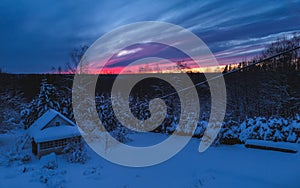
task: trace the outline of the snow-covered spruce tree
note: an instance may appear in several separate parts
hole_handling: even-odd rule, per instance
[[[26,130],[35,120],[41,116],[47,111],[50,109],[54,109],[55,110],[60,111],[59,95],[57,89],[51,84],[47,82],[47,79],[43,79],[41,83],[39,94],[29,103],[29,105],[21,110],[21,117],[22,121],[21,122]]]
[[[65,96],[61,98],[59,105],[60,103],[60,112],[65,116],[71,120],[74,120],[74,115],[72,106],[72,102],[71,97],[65,97],[67,95],[63,95]]]
[[[52,84],[48,83],[46,79],[44,79],[41,84],[40,91],[40,92],[36,100],[34,101],[36,102],[35,105],[37,109],[38,114],[39,118],[44,113],[50,109],[60,110],[60,106],[58,101],[59,99],[58,92],[54,86]]]
[[[0,134],[5,133],[15,128],[19,127],[20,121],[19,111],[22,109],[25,100],[23,96],[23,93],[17,90],[16,91],[11,89],[6,89],[2,92],[0,92],[0,126]]]

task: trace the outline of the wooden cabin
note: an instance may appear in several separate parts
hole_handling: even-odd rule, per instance
[[[70,143],[80,144],[82,139],[81,135],[81,131],[79,127],[70,120],[57,111],[50,109],[32,124],[28,130],[28,137],[31,142],[32,152],[40,158],[42,156],[54,152],[58,154],[62,153],[65,147]]]

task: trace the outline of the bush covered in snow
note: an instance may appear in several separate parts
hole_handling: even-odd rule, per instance
[[[0,89],[0,134],[4,134],[14,129],[19,128],[20,128],[20,122],[21,120],[19,114],[19,110],[23,107],[24,103],[24,100],[23,95],[21,92],[17,92],[6,88],[6,90],[5,87]],[[1,92],[1,89],[5,90]]]
[[[226,144],[234,144],[244,142],[248,139],[252,139],[263,140],[278,142],[282,141],[296,143],[300,136],[300,116],[298,115],[294,118],[287,119],[280,117],[281,118],[275,117],[268,118],[263,117],[249,118],[240,124],[232,120],[225,122],[220,133],[221,137],[220,142]]]
[[[239,136],[241,131],[240,127],[238,123],[238,122],[232,120],[228,120],[230,121],[225,122],[221,130],[221,133],[219,134],[220,138],[220,143],[223,144],[229,144],[227,145],[237,144],[241,143]]]
[[[280,117],[273,117],[269,118],[261,117],[249,118],[241,123],[233,120],[228,120],[223,123],[221,130],[218,135],[213,144],[237,144],[244,143],[248,139],[253,139],[271,141],[278,142],[282,141],[295,143],[300,141],[300,117],[298,114],[296,117],[287,119]],[[207,127],[207,121],[199,121],[198,126],[194,134],[195,137],[202,138],[205,131]],[[207,135],[205,139],[209,139],[209,131]]]
[[[42,157],[40,161],[41,167],[40,169],[32,171],[31,175],[34,181],[37,181],[42,183],[46,185],[46,187],[51,188],[63,188],[66,181],[65,180],[65,174],[67,173],[66,170],[62,170],[58,169],[58,165],[56,155],[55,153],[52,153],[48,155]]]
[[[80,163],[84,164],[89,158],[88,154],[87,153],[86,149],[82,140],[81,141],[80,143],[73,142],[69,142],[67,146],[65,147],[63,151],[65,154],[67,161],[71,163]]]
[[[122,143],[125,143],[130,141],[130,138],[128,136],[129,132],[130,131],[122,126],[119,127],[115,128],[112,132],[111,130],[111,135],[117,140]]]
[[[15,147],[10,147],[1,151],[0,156],[1,159],[0,164],[4,166],[10,166],[14,164],[15,163],[20,165],[31,161],[31,155],[30,153],[26,153],[22,152],[16,150]]]
[[[66,170],[50,169],[46,168],[42,168],[32,173],[32,176],[34,181],[38,181],[44,184],[49,188],[63,188],[66,182],[65,178]]]
[[[240,129],[240,134],[239,136],[240,140],[244,142],[245,140],[249,139],[253,139],[273,141],[296,142],[298,138],[300,135],[300,119],[298,115],[296,117],[292,119],[288,119],[272,117],[268,119],[263,117],[252,118],[248,119],[241,124]]]
[[[52,153],[48,155],[42,157],[41,160],[40,159],[43,168],[53,170],[59,167],[58,166],[56,155],[55,153]]]
[[[22,149],[20,146],[23,141],[23,139],[19,139],[16,143],[17,144],[9,146],[0,151],[0,164],[4,166],[10,166],[16,163],[16,164],[20,165],[31,161],[31,153],[23,150]]]

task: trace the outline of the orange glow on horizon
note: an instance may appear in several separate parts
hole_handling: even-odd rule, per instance
[[[101,75],[118,74],[150,74],[163,73],[161,74],[170,73],[213,73],[222,72],[225,66],[226,65],[221,65],[219,66],[214,66],[199,68],[180,69],[176,67],[168,67],[164,69],[153,69],[149,67],[147,68],[148,67],[139,66],[131,67],[131,69],[126,71],[123,71],[123,67],[105,68],[101,70],[97,69],[90,69],[86,72],[81,72],[84,74],[97,74]],[[62,74],[70,74],[71,72],[66,71],[61,73]]]

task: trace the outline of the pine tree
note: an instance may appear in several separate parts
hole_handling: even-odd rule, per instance
[[[47,82],[47,79],[44,79],[41,84],[40,91],[39,95],[38,96],[35,101],[36,102],[34,105],[36,108],[38,113],[38,117],[42,116],[44,113],[50,109],[54,109],[58,111],[60,110],[60,106],[58,101],[57,100],[59,99],[58,94],[58,92],[55,87]]]
[[[40,117],[47,111],[50,109],[54,109],[55,110],[60,111],[59,95],[58,92],[55,87],[51,84],[47,82],[47,79],[43,79],[41,83],[40,90],[39,94],[34,98],[28,106],[21,111],[22,124],[23,124],[25,129],[29,128],[29,127],[34,121]]]

